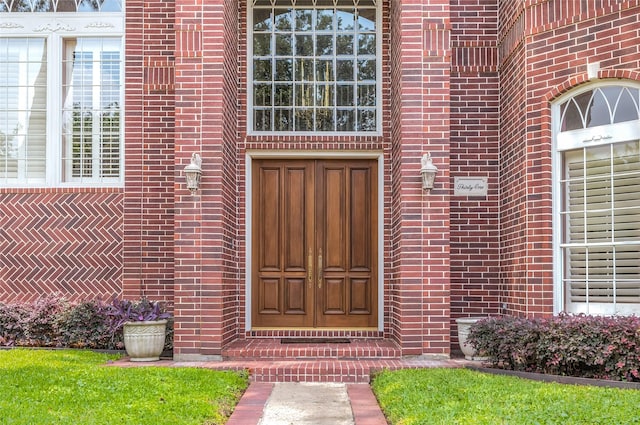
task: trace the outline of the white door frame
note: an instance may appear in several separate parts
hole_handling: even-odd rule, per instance
[[[245,187],[246,223],[245,244],[246,248],[245,265],[245,309],[246,331],[250,331],[252,327],[252,319],[251,315],[252,307],[251,285],[252,245],[252,159],[376,159],[378,163],[378,180],[377,184],[378,196],[378,242],[378,283],[378,331],[384,330],[384,252],[384,157],[382,151],[328,151],[248,150],[245,155]]]

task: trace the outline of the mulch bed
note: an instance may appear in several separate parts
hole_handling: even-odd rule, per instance
[[[466,365],[467,368],[481,372],[499,375],[515,376],[522,378],[545,382],[554,382],[563,384],[582,385],[589,385],[593,386],[640,390],[640,382],[634,382],[618,381],[595,379],[577,377],[554,375],[527,372],[507,370],[495,368],[470,365]]]

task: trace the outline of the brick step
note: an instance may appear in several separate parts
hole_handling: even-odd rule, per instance
[[[403,367],[402,360],[299,360],[263,361],[255,360],[233,361],[225,361],[215,364],[211,364],[207,366],[220,370],[249,370],[251,382],[266,382],[270,383],[281,382],[322,382],[345,383],[369,383],[373,371],[386,369],[395,370]]]
[[[395,370],[409,368],[460,367],[470,363],[464,359],[442,360],[414,359],[371,359],[367,360],[281,360],[277,361],[261,360],[248,360],[213,362],[199,363],[197,366],[220,370],[247,370],[250,374],[250,381],[255,382],[264,382],[268,383],[283,382],[324,382],[347,383],[369,383],[374,372],[385,370]],[[196,366],[192,363],[182,363],[175,366]]]
[[[352,339],[347,343],[328,342],[322,343],[305,342],[301,343],[282,343],[280,339],[261,338],[257,339],[236,340],[222,350],[222,357],[226,360],[317,360],[329,359],[333,360],[382,359],[399,359],[401,355],[401,350],[393,341],[381,339]]]
[[[248,371],[252,382],[274,383],[279,382],[324,382],[347,383],[369,383],[373,373],[383,370],[395,370],[409,368],[461,367],[475,363],[461,358],[444,360],[436,360],[420,358],[373,359],[355,360],[322,359],[288,360],[251,360],[247,359],[216,361],[187,361],[179,362],[164,359],[157,362],[132,362],[126,357],[109,363],[113,367],[135,367],[152,366],[175,367],[198,367],[219,370]]]

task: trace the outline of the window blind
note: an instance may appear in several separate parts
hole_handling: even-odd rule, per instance
[[[640,151],[638,141],[625,143],[569,152],[565,153],[566,169],[566,204],[565,254],[567,258],[566,276],[571,302],[612,303],[640,303],[640,190]]]
[[[0,41],[0,177],[6,183],[26,184],[32,182],[45,181],[46,140],[47,64],[46,39],[24,38],[5,38]]]

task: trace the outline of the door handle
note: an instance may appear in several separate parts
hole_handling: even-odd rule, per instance
[[[313,283],[313,254],[311,250],[309,250],[308,261],[308,284],[309,288],[311,288]]]
[[[323,264],[322,249],[319,250],[318,263],[318,288],[322,288],[323,270]]]

